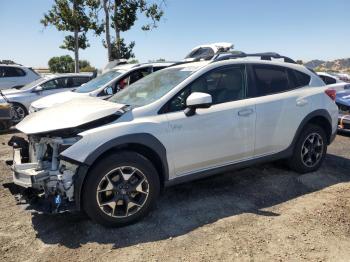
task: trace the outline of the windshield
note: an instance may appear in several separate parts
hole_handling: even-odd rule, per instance
[[[151,103],[155,101],[160,98],[185,79],[191,74],[193,73],[193,69],[181,67],[171,68],[161,70],[150,75],[145,77],[131,85],[127,88],[119,92],[110,98],[109,101],[117,103],[130,105],[135,106],[143,106]]]
[[[83,85],[79,87],[75,90],[75,92],[82,93],[88,93],[98,89],[114,79],[123,73],[122,71],[118,71],[112,70],[113,71],[109,71],[95,78]]]
[[[21,89],[22,90],[28,90],[38,85],[47,80],[46,78],[40,78],[28,84],[24,85]]]

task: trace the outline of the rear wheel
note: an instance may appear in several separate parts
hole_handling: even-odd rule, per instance
[[[98,223],[109,227],[113,227],[127,225],[135,222],[146,215],[154,204],[158,196],[160,189],[159,177],[156,170],[150,161],[140,154],[133,152],[121,152],[109,156],[102,160],[90,171],[83,189],[83,205],[84,209],[91,219]]]
[[[304,129],[299,137],[295,146],[293,156],[289,160],[289,166],[294,170],[300,173],[305,173],[315,171],[321,166],[327,150],[327,140],[326,135],[323,129],[319,126],[310,124]]]

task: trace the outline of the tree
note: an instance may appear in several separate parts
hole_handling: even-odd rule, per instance
[[[101,33],[103,28],[97,24],[97,20],[94,12],[99,7],[99,0],[54,0],[54,4],[50,10],[43,16],[45,17],[39,21],[46,27],[52,25],[56,27],[58,31],[66,31],[74,33],[71,35],[65,36],[64,43],[60,47],[74,52],[75,60],[75,72],[79,72],[79,49],[86,49],[89,45],[86,36],[87,31],[91,29],[97,34]]]
[[[302,60],[297,60],[296,63],[302,65],[304,64]]]
[[[52,57],[48,62],[50,72],[57,73],[69,73],[74,71],[74,61],[71,56],[67,55],[63,56],[57,57]]]
[[[105,35],[105,41],[102,42],[107,49],[108,57],[109,61],[122,58],[127,59],[134,57],[133,50],[135,43],[126,44],[124,39],[121,37],[121,33],[130,30],[134,25],[137,19],[137,16],[142,14],[147,18],[151,20],[150,23],[146,24],[141,27],[142,30],[147,31],[157,27],[157,22],[159,22],[164,13],[163,14],[162,6],[163,0],[159,3],[151,3],[147,0],[102,0],[103,9],[105,18],[102,24],[103,24]],[[114,29],[115,33],[114,39],[111,38],[110,27]]]
[[[50,71],[50,72],[57,73],[70,73],[74,72],[75,62],[72,57],[68,55],[63,55],[65,56],[53,57],[51,58],[48,63]],[[86,60],[80,60],[79,63],[79,68],[80,66],[82,72],[92,72],[96,69],[90,65],[90,63]]]
[[[158,58],[160,59],[153,60],[149,60],[150,63],[159,62],[163,62],[167,61],[163,58]]]
[[[134,52],[133,54],[133,49],[135,45],[135,42],[133,41],[127,45],[127,44],[124,43],[124,39],[119,40],[121,41],[118,45],[114,44],[111,47],[111,61],[118,59],[126,59],[128,60],[135,57]],[[119,51],[118,49],[119,47]]]

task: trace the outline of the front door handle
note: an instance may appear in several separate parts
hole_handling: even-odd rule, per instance
[[[254,110],[252,109],[245,109],[238,111],[238,115],[241,116],[248,116],[254,113]]]

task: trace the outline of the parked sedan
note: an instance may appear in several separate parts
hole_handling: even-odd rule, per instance
[[[43,97],[56,93],[75,89],[76,88],[87,82],[92,78],[92,74],[88,73],[84,74],[58,74],[50,75],[40,78],[35,81],[31,83],[26,85],[20,89],[10,89],[2,91],[3,95],[4,95],[8,102],[12,103],[13,107],[16,112],[16,115],[14,121],[18,122],[22,120],[28,113],[30,104],[36,100]],[[0,103],[6,102],[4,98],[0,97]]]
[[[32,103],[28,112],[31,113],[36,112],[46,108],[66,102],[76,98],[80,98],[88,96],[97,97],[101,99],[107,99],[117,92],[125,88],[129,85],[152,73],[165,68],[175,63],[172,62],[164,62],[158,63],[133,64],[126,64],[117,66],[107,72],[102,74],[94,79],[71,92],[65,92],[48,96],[38,100]]]

